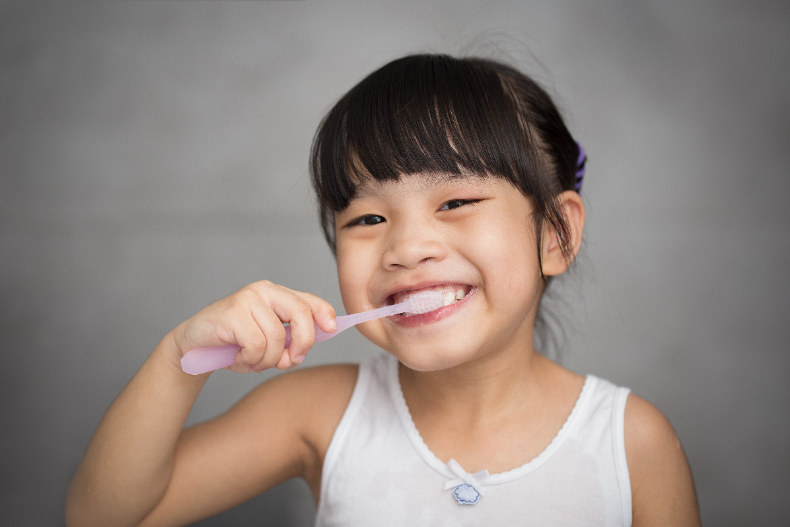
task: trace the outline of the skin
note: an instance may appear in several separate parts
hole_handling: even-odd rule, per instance
[[[485,469],[495,474],[526,463],[546,448],[567,418],[585,379],[538,354],[532,347],[534,324],[543,285],[536,250],[536,235],[531,202],[509,183],[496,178],[413,175],[396,182],[364,184],[350,206],[336,216],[338,273],[345,308],[349,314],[392,303],[394,294],[451,284],[471,292],[463,301],[423,317],[421,325],[410,325],[398,316],[357,325],[367,338],[400,359],[400,380],[413,420],[428,447],[444,462],[454,457],[469,473]],[[182,525],[230,508],[289,478],[304,477],[318,501],[324,455],[352,393],[357,373],[356,366],[338,365],[289,372],[261,385],[223,416],[182,431],[191,406],[209,374],[191,376],[181,372],[179,360],[188,349],[238,342],[241,346],[234,372],[260,371],[272,367],[289,369],[299,364],[313,342],[313,319],[325,332],[334,330],[334,310],[320,298],[260,281],[204,309],[167,335],[108,411],[97,430],[69,489],[66,512],[68,525]],[[667,419],[651,404],[631,394],[625,409],[625,446],[632,486],[634,526],[700,524],[693,484],[684,453]],[[576,192],[564,192],[559,199],[569,224],[573,255],[581,244],[585,208]],[[569,266],[553,231],[546,227],[541,243],[544,275],[562,274]],[[292,348],[284,350],[283,321],[292,323]]]

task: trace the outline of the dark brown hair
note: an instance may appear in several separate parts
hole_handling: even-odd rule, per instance
[[[579,147],[568,131],[559,112],[549,96],[536,82],[512,67],[495,61],[478,58],[455,58],[444,55],[412,55],[393,61],[369,75],[337,102],[320,124],[312,145],[310,169],[313,187],[317,195],[323,232],[331,248],[336,252],[334,214],[345,209],[355,194],[356,183],[369,177],[379,181],[396,180],[403,174],[432,173],[455,175],[472,174],[504,178],[534,201],[539,260],[543,222],[548,221],[556,230],[565,258],[572,259],[568,228],[557,198],[562,191],[574,189]]]

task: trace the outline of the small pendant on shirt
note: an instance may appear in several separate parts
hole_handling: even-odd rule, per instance
[[[476,503],[479,499],[480,495],[478,491],[472,486],[468,484],[462,484],[457,486],[456,486],[453,492],[454,495],[459,504],[465,504],[472,505]]]

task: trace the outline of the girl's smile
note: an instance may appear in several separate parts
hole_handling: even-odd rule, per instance
[[[400,315],[364,324],[358,327],[364,335],[414,369],[437,369],[459,364],[496,350],[519,349],[532,345],[532,323],[542,287],[530,200],[510,183],[499,178],[470,176],[458,177],[418,174],[384,182],[367,181],[359,185],[356,196],[345,210],[336,215],[338,269],[342,296],[348,313],[399,302],[420,290],[438,290],[446,296],[445,306],[429,313],[414,316]]]
[[[421,326],[425,324],[441,320],[451,315],[463,307],[466,302],[468,302],[477,290],[477,288],[468,285],[458,284],[444,284],[437,286],[416,288],[406,292],[400,292],[390,296],[387,301],[388,305],[401,302],[410,296],[422,291],[436,291],[441,292],[444,298],[444,306],[438,309],[423,314],[417,315],[406,313],[399,315],[395,315],[391,318],[394,323],[407,327]]]

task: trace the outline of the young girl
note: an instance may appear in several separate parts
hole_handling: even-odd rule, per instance
[[[396,315],[357,326],[366,337],[387,352],[361,365],[335,365],[292,371],[261,385],[220,418],[183,430],[189,410],[209,374],[194,376],[182,372],[180,360],[190,348],[239,344],[234,372],[290,369],[301,363],[314,341],[314,324],[327,333],[336,328],[333,306],[315,296],[263,281],[254,283],[202,310],[168,334],[110,408],[94,436],[70,487],[66,512],[69,525],[183,525],[233,507],[292,477],[306,479],[318,506],[317,525],[698,525],[699,521],[693,483],[683,451],[669,423],[653,405],[602,379],[577,375],[542,356],[532,347],[535,322],[546,282],[567,269],[581,245],[585,209],[580,194],[585,158],[547,94],[529,78],[505,65],[487,60],[421,55],[396,60],[367,77],[338,102],[321,124],[314,142],[311,168],[325,235],[335,254],[344,306],[349,314],[399,302],[422,290],[440,291],[448,305],[422,315]],[[286,349],[284,323],[291,323],[292,341]]]

